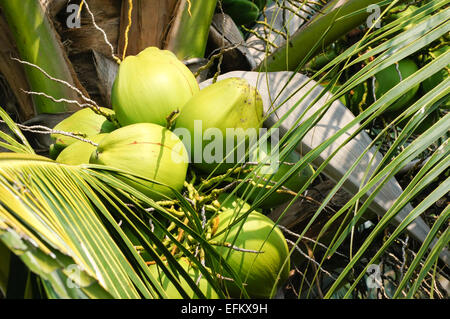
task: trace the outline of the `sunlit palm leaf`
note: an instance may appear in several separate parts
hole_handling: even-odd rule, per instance
[[[60,268],[62,272],[69,271],[68,267],[78,265],[81,276],[76,283],[81,290],[88,289],[95,281],[107,293],[116,298],[138,298],[140,293],[146,296],[151,296],[150,290],[144,288],[138,277],[133,275],[129,264],[100,221],[95,209],[99,208],[106,212],[100,201],[95,203],[96,208],[86,195],[88,188],[86,182],[81,187],[82,179],[77,179],[82,173],[79,168],[59,165],[44,158],[26,155],[2,154],[0,162],[1,190],[0,195],[1,209],[2,235],[13,234],[13,238],[23,244],[29,252],[38,249],[48,260],[52,260],[52,268],[48,276],[52,275],[53,271]],[[62,264],[57,255],[67,256]],[[91,189],[89,197],[98,197]],[[135,285],[141,286],[139,293]],[[42,271],[43,267],[35,268]]]
[[[8,127],[10,131],[14,134],[15,138],[0,130],[0,147],[2,147],[17,153],[27,153],[34,154],[34,151],[21,131],[16,124],[4,110],[0,107],[0,119],[2,119]]]

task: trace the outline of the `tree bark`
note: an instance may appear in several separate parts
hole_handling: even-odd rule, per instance
[[[0,14],[0,43],[2,44],[0,47],[0,72],[9,88],[4,88],[4,91],[9,90],[14,96],[13,100],[18,104],[15,106],[15,112],[19,119],[19,120],[24,121],[32,117],[35,113],[32,97],[26,94],[22,90],[30,90],[27,78],[22,65],[11,60],[11,56],[19,56],[13,39],[3,15]],[[12,101],[9,98],[5,98],[5,101],[0,101],[3,105],[0,106],[10,113],[14,107],[5,104]],[[3,92],[6,97],[7,92]]]
[[[135,55],[144,49],[150,46],[155,46],[159,48],[163,48],[163,42],[172,18],[175,7],[178,0],[132,0],[133,5],[132,16],[132,24],[128,34],[129,39],[127,48],[126,55]],[[128,0],[123,0],[121,13],[120,24],[119,51],[119,56],[122,58],[125,44],[125,34],[129,21],[128,17],[129,7]]]
[[[87,93],[79,82],[71,63],[68,58],[60,38],[53,25],[41,2],[37,0],[22,2],[0,0],[0,5],[17,49],[18,55],[16,56],[23,60],[41,68],[51,76],[64,81],[76,87],[86,95]],[[58,99],[62,98],[81,101],[81,99],[76,92],[64,85],[51,80],[40,71],[31,66],[23,66],[29,83],[30,89],[35,92],[44,93]],[[38,113],[53,113],[64,112],[78,109],[78,106],[70,103],[58,103],[51,100],[46,97],[34,95],[33,98],[35,108]]]

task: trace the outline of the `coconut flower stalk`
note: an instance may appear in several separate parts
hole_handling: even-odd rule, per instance
[[[52,77],[68,82],[71,86],[81,87],[78,81],[53,27],[39,0],[20,1],[0,0],[0,6],[9,26],[16,43],[21,60],[25,61],[38,66]],[[30,87],[33,92],[42,92],[57,99],[64,98],[70,100],[78,100],[76,93],[66,86],[51,80],[47,77],[39,70],[30,66],[24,66]],[[79,109],[76,105],[64,102],[60,103],[55,102],[44,96],[33,96],[37,113],[57,113]]]
[[[169,31],[165,48],[175,53],[178,58],[182,60],[193,58],[203,58],[205,53],[209,30],[217,3],[217,0],[199,0],[193,1],[185,0],[181,0],[175,12],[175,19],[173,25]]]

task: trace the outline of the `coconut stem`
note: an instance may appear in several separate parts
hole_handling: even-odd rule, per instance
[[[95,19],[94,15],[90,9],[86,1],[84,0],[83,1],[85,4],[86,9],[88,12],[91,18],[92,23],[95,29],[102,33],[105,43],[110,47],[111,53],[112,58],[118,63],[116,64],[121,64],[121,59],[116,56],[114,52],[114,48],[108,39],[106,33],[103,29],[99,27],[95,21]]]
[[[128,16],[128,24],[125,31],[125,40],[122,59],[123,60],[125,59],[128,46],[128,41],[129,41],[128,37],[129,33],[132,23],[132,18],[133,4],[132,0],[128,0],[129,5]]]
[[[218,53],[211,56],[206,64],[200,67],[194,74],[196,78],[204,71],[210,68],[214,63],[216,59],[221,59],[226,52],[227,52],[232,50],[244,44],[241,42],[229,46],[227,47],[222,47]]]
[[[59,130],[55,130],[47,127],[46,126],[38,125],[28,126],[16,123],[15,124],[23,131],[25,131],[38,134],[47,134],[45,135],[53,134],[57,134],[66,136],[85,142],[90,144],[98,148],[98,144],[92,141],[85,138],[83,138],[87,136],[85,134],[73,132],[67,132]],[[0,119],[0,123],[6,123],[5,121],[1,120]]]
[[[61,42],[55,30],[52,22],[40,2],[36,0],[30,1],[20,1],[0,0],[0,5],[2,13],[5,17],[21,58],[30,62],[30,64],[39,65],[55,77],[62,79],[83,90],[81,85],[78,80]],[[72,99],[76,99],[75,94],[62,85],[49,82],[42,74],[31,68],[24,67],[31,90],[38,92],[44,92],[50,95],[57,96],[62,96]],[[57,113],[74,110],[73,106],[63,103],[59,104],[43,100],[43,97],[35,96],[34,102],[37,113]],[[17,61],[14,57],[13,60]]]
[[[216,6],[218,0],[208,0],[198,1],[182,0],[178,2],[178,8],[175,13],[170,29],[165,40],[166,44],[164,48],[173,52],[181,60],[193,58],[200,58],[204,57],[208,38],[209,30]]]
[[[43,96],[55,102],[59,103],[63,102],[76,104],[82,108],[89,107],[95,113],[103,116],[111,122],[117,127],[121,127],[120,126],[116,118],[113,114],[108,114],[102,111],[101,107],[93,100],[85,96],[82,91],[73,85],[68,82],[52,76],[47,73],[44,69],[37,65],[30,62],[24,61],[17,58],[11,57],[11,59],[25,65],[30,66],[36,69],[44,75],[44,76],[52,81],[59,83],[76,92],[86,103],[82,104],[78,103],[74,100],[62,99],[57,99],[51,95],[41,92],[27,92],[25,93]]]
[[[172,111],[166,118],[166,123],[167,121],[166,128],[170,130],[172,127],[175,121],[179,115],[180,113],[179,109]]]

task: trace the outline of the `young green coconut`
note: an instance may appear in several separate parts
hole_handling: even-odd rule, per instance
[[[252,191],[248,198],[249,202],[254,202],[257,198],[262,196],[270,187],[275,185],[291,169],[293,165],[300,161],[301,157],[295,150],[291,151],[283,161],[279,164],[279,152],[272,152],[273,148],[268,142],[266,149],[263,147],[256,148],[253,153],[258,162],[264,164],[260,167],[258,167],[248,174],[252,182],[256,184],[257,189],[249,190],[244,186],[238,189],[238,193],[244,196]],[[313,167],[309,164],[302,170],[297,169],[282,185],[278,190],[285,191],[291,191],[297,193],[314,173]],[[292,199],[293,195],[286,193],[275,192],[262,202],[258,207],[265,208],[272,208],[284,203]],[[272,167],[276,162],[278,165]]]
[[[281,286],[288,278],[290,266],[289,251],[285,237],[282,233],[269,218],[259,212],[253,211],[244,219],[230,227],[231,224],[248,211],[248,206],[235,196],[222,205],[224,210],[218,213],[214,224],[218,225],[213,234],[212,240],[216,243],[213,247],[217,250],[242,281],[249,296],[253,298],[268,298],[272,296],[272,288]],[[231,297],[237,298],[242,297],[242,291],[234,281],[224,280],[222,281]],[[215,264],[215,271],[226,277],[230,277],[221,264]]]
[[[187,272],[195,283],[199,279],[197,285],[200,291],[204,294],[207,299],[217,299],[220,297],[206,278],[202,276],[200,271],[192,266],[186,258],[179,258],[178,261],[181,266]],[[182,299],[183,297],[180,293],[177,288],[169,279],[160,266],[154,264],[149,266],[149,270],[153,277],[157,280],[164,290],[167,295],[168,299]],[[190,298],[194,299],[198,299],[199,297],[183,277],[179,275],[180,282],[179,282],[181,286]]]
[[[102,133],[108,133],[116,129],[116,126],[104,116],[96,113],[91,108],[86,108],[76,112],[56,125],[53,129],[70,133],[82,134],[81,137],[86,138]],[[60,134],[52,134],[51,137],[55,142],[50,146],[50,157],[55,160],[63,149],[72,144],[79,141],[78,139],[68,136]],[[100,108],[102,112],[108,115],[112,115],[115,113],[110,109],[104,108]]]
[[[89,163],[90,158],[92,154],[95,150],[96,146],[87,142],[79,140],[65,148],[59,155],[56,159],[57,162],[65,164],[74,165],[86,164]],[[89,140],[97,144],[106,136],[109,134],[103,133],[89,137]]]
[[[257,5],[260,11],[262,11],[267,4],[267,0],[252,0],[253,3]]]
[[[237,25],[246,25],[252,23],[256,21],[260,13],[260,8],[259,10],[258,4],[253,3],[252,1],[246,0],[223,0],[223,8],[224,12],[230,16]]]
[[[390,11],[393,13],[388,14],[388,15],[385,19],[386,23],[390,23],[394,21],[402,19],[406,22],[414,17],[415,13],[419,8],[416,6],[408,4],[404,4],[397,6]],[[416,25],[410,21],[405,27],[403,27],[401,31],[405,31],[410,29]]]
[[[194,96],[184,107],[176,121],[176,128],[174,132],[180,136],[185,134],[187,129],[188,137],[183,136],[183,142],[191,155],[191,160],[197,168],[205,172],[210,173],[215,170],[215,173],[224,173],[239,162],[244,162],[244,154],[251,136],[257,138],[258,130],[262,126],[263,112],[263,104],[259,92],[244,79],[236,78],[229,78],[217,82],[203,89]],[[223,160],[224,163],[217,167]],[[241,146],[237,145],[242,142]]]
[[[367,93],[365,87],[366,83],[362,82],[356,86],[345,95],[345,99],[346,103],[345,104],[351,111],[354,115],[358,115],[367,105],[368,101],[364,101],[364,103],[363,104],[364,96],[365,94],[367,98],[368,91]]]
[[[410,59],[404,59],[382,70],[375,75],[375,85],[374,89],[376,98],[377,100],[402,81],[417,71],[418,71],[418,67],[414,61]],[[420,83],[418,83],[387,108],[386,112],[396,112],[400,110],[412,100],[416,94],[420,86]]]
[[[220,194],[217,200],[220,204],[220,209],[223,211],[229,210],[233,210],[245,212],[249,210],[251,206],[245,201],[240,198],[240,197],[226,193],[221,193],[223,194]]]
[[[92,154],[90,158],[90,163],[104,165],[123,170],[144,177],[171,187],[178,191],[182,189],[185,181],[188,165],[188,156],[183,144],[176,135],[169,130],[159,125],[148,123],[139,123],[120,128],[109,134],[105,138],[101,140],[97,148]],[[125,182],[138,189],[150,197],[156,200],[171,198],[173,195],[172,190],[165,186],[148,181],[141,180],[139,183],[121,175]]]
[[[422,82],[421,86],[422,88],[422,93],[425,94],[429,92],[437,86],[449,76],[450,65],[447,66],[436,73]],[[429,52],[428,57],[429,60],[435,59],[449,51],[449,45],[444,45],[437,49]],[[449,98],[441,104],[441,108],[450,109],[450,103]]]
[[[135,56],[127,56],[121,64],[113,86],[111,95],[112,105],[117,117],[119,123],[124,126],[136,123],[153,123],[166,126],[166,118],[171,115],[173,111],[181,110],[186,103],[193,95],[199,91],[199,86],[193,74],[172,52],[165,50],[161,50],[155,47],[149,47]]]

